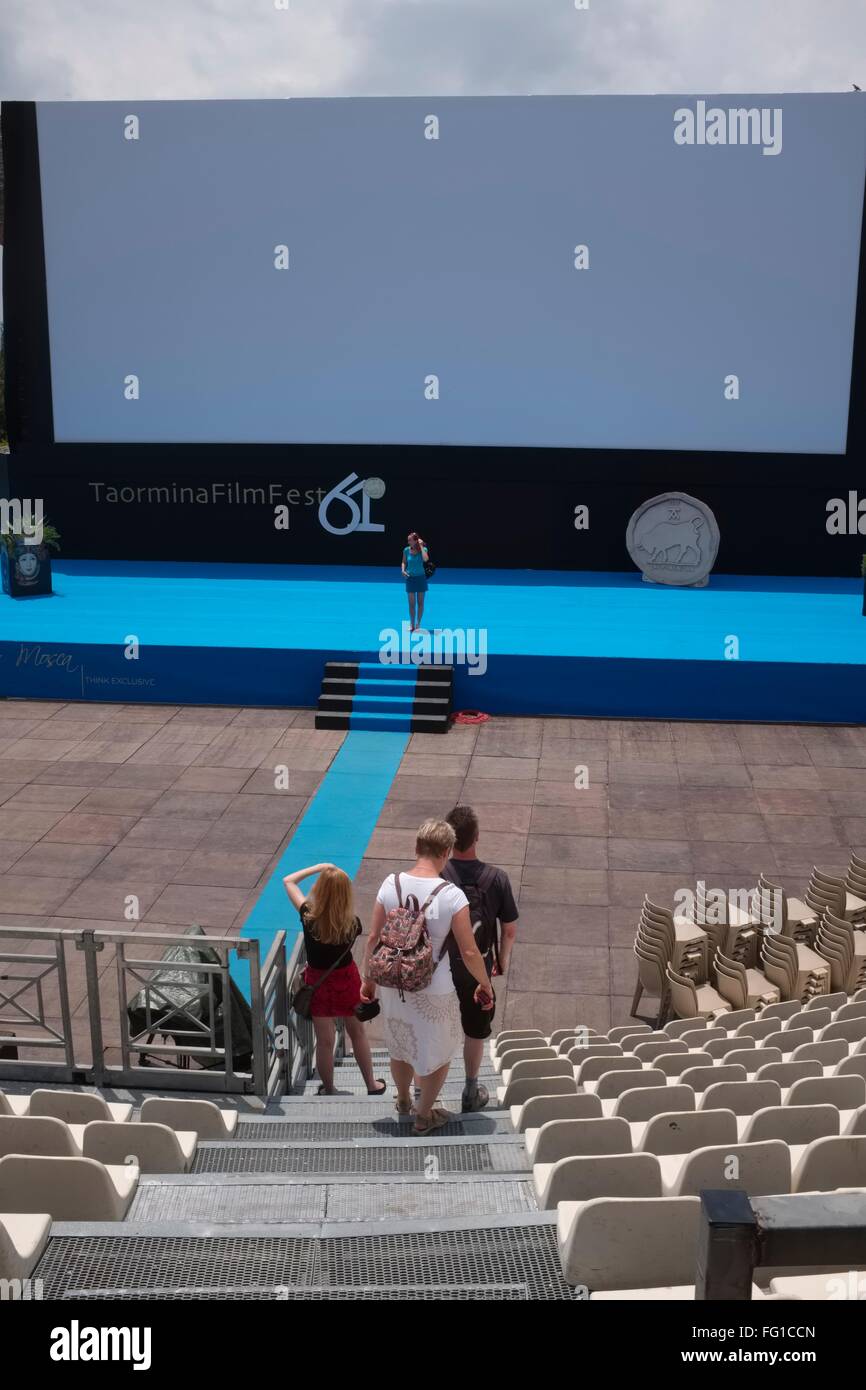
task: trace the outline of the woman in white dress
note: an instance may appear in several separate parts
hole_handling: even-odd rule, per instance
[[[415,1106],[414,1134],[425,1134],[446,1124],[453,1117],[435,1104],[447,1076],[452,1058],[463,1042],[458,999],[453,984],[446,941],[452,932],[464,963],[477,982],[476,1000],[482,1007],[493,1002],[482,955],[476,945],[466,897],[461,888],[443,879],[441,872],[453,848],[456,833],[445,820],[428,820],[418,829],[415,850],[417,860],[412,869],[399,875],[402,903],[411,893],[423,906],[437,890],[425,914],[436,965],[431,982],[424,990],[405,994],[403,999],[395,988],[382,988],[380,996],[385,1035],[397,1092],[396,1105],[398,1115],[412,1114],[411,1094],[414,1077],[421,1091]],[[380,936],[387,912],[399,905],[394,873],[384,880],[377,896],[362,971],[362,999],[371,1000],[376,997],[376,985],[369,977],[369,962]]]

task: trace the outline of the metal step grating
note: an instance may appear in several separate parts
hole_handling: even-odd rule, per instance
[[[328,1098],[332,1100],[344,1099],[348,1101],[355,1099],[366,1098],[369,1107],[375,1111],[375,1098],[368,1097],[365,1085],[357,1076],[357,1071],[354,1076],[342,1077],[338,1072],[334,1078],[337,1094]],[[463,1090],[462,1081],[455,1084],[448,1082],[442,1089],[436,1103],[449,1109],[460,1111]],[[482,1082],[487,1088],[491,1098],[487,1108],[499,1109],[496,1096],[496,1086],[503,1084],[500,1078],[482,1078]],[[319,1082],[315,1078],[305,1083],[302,1095],[307,1099],[326,1099],[317,1095]],[[379,1107],[384,1100],[387,1109],[393,1109],[393,1097],[379,1097]]]
[[[262,1124],[275,1124],[281,1127],[274,1137],[279,1139],[283,1133],[289,1133],[281,1126],[293,1123],[316,1124],[321,1122],[344,1123],[351,1127],[351,1132],[341,1137],[350,1138],[360,1134],[359,1121],[375,1126],[400,1125],[393,1132],[393,1137],[409,1138],[410,1119],[399,1121],[394,1110],[383,1110],[359,1099],[320,1098],[286,1097],[259,1115],[254,1114],[242,1115],[236,1135],[237,1139],[251,1142],[254,1137],[252,1129]],[[461,1114],[459,1106],[454,1110],[455,1122],[466,1126],[466,1134],[476,1136],[498,1133],[514,1134],[507,1111],[487,1108],[482,1111]],[[379,1137],[390,1137],[391,1131],[383,1129]]]
[[[281,1183],[246,1185],[189,1184],[156,1181],[141,1183],[127,1219],[137,1225],[149,1222],[171,1223],[212,1221],[217,1224],[258,1224],[321,1221],[326,1213],[326,1189],[324,1185],[297,1183]]]
[[[561,1278],[554,1225],[528,1225],[405,1234],[316,1238],[206,1236],[202,1237],[53,1237],[33,1277],[42,1280],[45,1299],[254,1300],[300,1301],[305,1300],[558,1300],[577,1301],[577,1296]]]
[[[282,1121],[250,1121],[239,1124],[235,1143],[316,1141],[322,1143],[360,1139],[410,1139],[412,1120],[401,1123],[396,1120],[381,1120],[369,1122],[329,1120],[295,1122],[289,1119]],[[468,1126],[461,1119],[445,1125],[435,1133],[440,1137],[463,1137],[471,1134],[477,1137],[483,1130],[477,1125]],[[496,1126],[490,1123],[485,1132],[496,1133]]]
[[[327,1220],[336,1222],[396,1220],[405,1221],[458,1219],[475,1220],[481,1217],[515,1217],[538,1211],[529,1181],[507,1180],[496,1181],[468,1179],[464,1181],[440,1182],[435,1181],[394,1183],[334,1184],[327,1189]]]
[[[283,1182],[224,1184],[148,1181],[140,1186],[128,1220],[139,1225],[146,1222],[171,1224],[205,1222],[220,1225],[295,1224],[301,1222],[333,1222],[406,1221],[523,1216],[538,1209],[529,1183],[524,1180],[478,1180],[341,1182],[328,1185]]]
[[[198,1148],[192,1172],[196,1174],[270,1174],[303,1175],[324,1179],[329,1175],[379,1173],[408,1174],[423,1173],[428,1149],[423,1140],[414,1139],[405,1145],[366,1147],[357,1146],[331,1147],[312,1145],[303,1148],[253,1147],[236,1141]],[[438,1147],[436,1151],[441,1173],[473,1173],[503,1171],[492,1159],[490,1147],[482,1142]]]

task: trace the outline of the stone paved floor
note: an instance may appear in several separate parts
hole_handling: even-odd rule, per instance
[[[184,708],[160,706],[2,701],[0,705],[0,925],[133,931],[177,931],[197,922],[212,934],[236,935],[342,740],[343,735],[313,730],[314,712],[288,709]],[[66,952],[74,1037],[89,1056],[82,957]],[[59,1023],[59,995],[53,975],[45,982],[45,1014]],[[274,768],[289,767],[289,789],[276,791]],[[139,921],[126,920],[125,909],[129,894],[138,898]],[[106,1017],[106,1041],[118,1038],[116,1017]],[[113,969],[113,952],[106,951],[100,977]],[[21,1037],[8,1005],[0,1015]],[[20,1001],[35,1012],[32,990]],[[22,950],[20,939],[4,949]]]
[[[801,891],[813,864],[843,872],[851,848],[866,858],[866,728],[699,724],[606,720],[497,719],[486,725],[412,737],[356,880],[359,911],[368,923],[376,890],[387,872],[411,862],[414,832],[421,821],[461,800],[473,803],[482,821],[481,854],[506,867],[519,894],[521,925],[510,974],[500,987],[499,1022],[548,1028],[581,1020],[599,1029],[627,1020],[634,982],[631,942],[643,893],[666,905],[699,877],[723,889],[752,887],[761,870]],[[0,924],[174,931],[197,921],[212,932],[236,935],[341,741],[341,734],[314,731],[312,711],[4,702],[0,702]],[[70,960],[75,1036],[83,1035],[83,965]],[[131,893],[140,900],[140,924],[124,920],[124,902]],[[289,766],[289,790],[275,790],[273,769]],[[56,1017],[57,1004],[48,987],[45,1012]]]

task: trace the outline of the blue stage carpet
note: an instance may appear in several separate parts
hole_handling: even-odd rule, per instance
[[[423,622],[433,631],[464,631],[472,652],[483,633],[485,673],[476,675],[458,661],[455,679],[457,704],[498,713],[599,714],[696,718],[794,719],[860,722],[866,709],[866,620],[861,616],[862,588],[856,580],[718,576],[703,590],[672,590],[643,584],[639,575],[444,569],[432,580]],[[348,567],[271,566],[59,561],[55,563],[55,596],[16,601],[0,596],[0,692],[11,696],[261,704],[315,704],[325,658],[377,658],[385,629],[399,629],[407,614],[399,571]],[[141,646],[138,661],[124,658],[124,643],[134,635]],[[738,645],[738,659],[729,659],[733,638]]]

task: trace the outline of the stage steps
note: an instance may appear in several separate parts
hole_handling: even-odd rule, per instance
[[[392,665],[374,661],[345,662],[329,661],[325,666],[315,721],[316,729],[351,729],[443,733],[447,732],[453,707],[453,668],[449,666],[416,665],[412,663]]]

